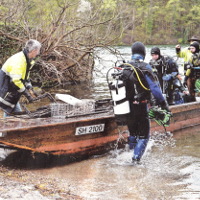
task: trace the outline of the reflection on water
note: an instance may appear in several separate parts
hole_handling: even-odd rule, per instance
[[[119,150],[111,152],[107,155],[100,157],[95,157],[91,159],[61,167],[55,167],[51,169],[38,170],[32,172],[40,175],[58,178],[67,185],[70,185],[70,189],[73,193],[78,194],[87,200],[138,200],[173,199],[177,200],[186,199],[200,199],[200,144],[200,133],[196,127],[187,131],[177,132],[174,136],[157,133],[153,135],[149,143],[141,163],[138,165],[134,165],[130,162],[132,155],[132,151],[119,151]]]

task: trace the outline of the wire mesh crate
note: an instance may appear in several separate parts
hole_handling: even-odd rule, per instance
[[[95,110],[95,100],[89,99],[84,99],[79,103],[77,103],[73,105],[66,103],[53,103],[50,105],[51,109],[51,116],[53,117],[62,118],[75,116],[87,114],[93,113]]]

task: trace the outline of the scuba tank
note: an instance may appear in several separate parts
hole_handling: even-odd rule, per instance
[[[179,104],[183,104],[184,102],[184,97],[183,99],[184,93],[183,95],[184,88],[180,80],[178,79],[180,78],[175,77],[173,81],[173,89],[174,87],[173,97],[175,105]]]
[[[113,100],[114,106],[114,114],[117,115],[121,115],[130,113],[130,109],[129,102],[126,98],[126,89],[124,85],[123,81],[119,80],[114,80],[114,82],[110,84],[111,95]]]
[[[111,76],[113,77],[113,81],[108,83],[111,95],[113,102],[113,108],[115,116],[116,121],[118,125],[123,125],[127,124],[127,118],[130,112],[130,106],[129,102],[126,97],[126,90],[124,82],[121,80],[120,79],[121,72],[117,72],[119,71],[112,73]]]
[[[136,69],[132,64],[128,63],[124,63],[123,65],[123,69],[122,67],[117,67],[113,68],[119,70],[115,72],[116,73],[111,74],[114,80],[114,81],[109,83],[108,79],[108,75],[109,71],[107,73],[107,80],[111,94],[113,100],[114,108],[114,113],[117,120],[118,125],[127,125],[129,115],[130,111],[130,103],[127,97],[126,90],[127,89],[123,80],[125,77],[121,76],[124,74],[122,73],[124,69],[131,69],[129,76],[134,72],[137,79],[139,83],[143,89],[149,91],[150,89],[145,86],[142,82]],[[129,68],[125,68],[126,65]]]
[[[173,93],[173,98],[176,105],[179,104],[183,104],[184,102],[183,95],[184,94],[180,92],[178,88],[176,88]]]

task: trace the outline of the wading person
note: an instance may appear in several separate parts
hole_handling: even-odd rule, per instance
[[[128,140],[130,149],[134,149],[133,157],[132,158],[133,162],[139,162],[144,152],[147,145],[149,139],[150,129],[150,124],[148,116],[148,111],[147,104],[150,99],[151,93],[152,93],[158,104],[163,109],[169,111],[168,105],[165,100],[163,96],[159,85],[153,73],[150,65],[144,62],[145,56],[146,56],[146,52],[144,44],[140,42],[135,42],[132,46],[132,57],[131,61],[126,64],[122,65],[122,74],[120,79],[123,80],[126,90],[126,98],[129,102],[130,106],[130,111],[127,122],[128,127],[130,134]]]
[[[179,74],[178,67],[177,63],[169,56],[165,56],[161,55],[161,52],[159,48],[158,47],[154,47],[151,49],[151,53],[152,59],[151,59],[149,64],[152,66],[153,72],[157,75],[161,89],[163,94],[166,94],[166,98],[169,105],[171,105],[175,104],[174,99],[174,92],[176,88],[175,89],[174,80],[179,77],[176,76]],[[184,91],[184,87],[181,87],[180,90]]]
[[[23,50],[23,51],[17,53],[9,58],[8,59],[4,64],[0,70],[0,108],[2,108],[5,112],[5,116],[12,113],[21,111],[21,108],[18,102],[22,94],[25,95],[29,102],[33,101],[33,99],[30,93],[29,94],[29,90],[32,87],[30,82],[28,78],[30,70],[32,67],[34,63],[34,59],[40,54],[41,44],[41,43],[36,40],[31,39],[26,42],[24,49]]]
[[[184,83],[183,83],[186,88],[187,86],[190,94],[190,101],[196,101],[195,92],[195,84],[196,80],[200,78],[200,50],[199,43],[197,42],[192,42],[194,43],[190,44],[190,50],[192,54],[192,56],[188,65],[184,80]]]

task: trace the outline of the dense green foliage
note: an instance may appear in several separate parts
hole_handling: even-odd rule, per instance
[[[186,43],[188,38],[194,35],[200,36],[200,23],[199,25],[200,17],[200,5],[198,0],[140,0],[129,0],[125,1],[117,0],[116,1],[119,7],[123,10],[121,19],[123,20],[124,30],[123,39],[122,41],[128,44],[136,40],[142,41],[148,44],[174,44],[178,42],[181,43]]]

